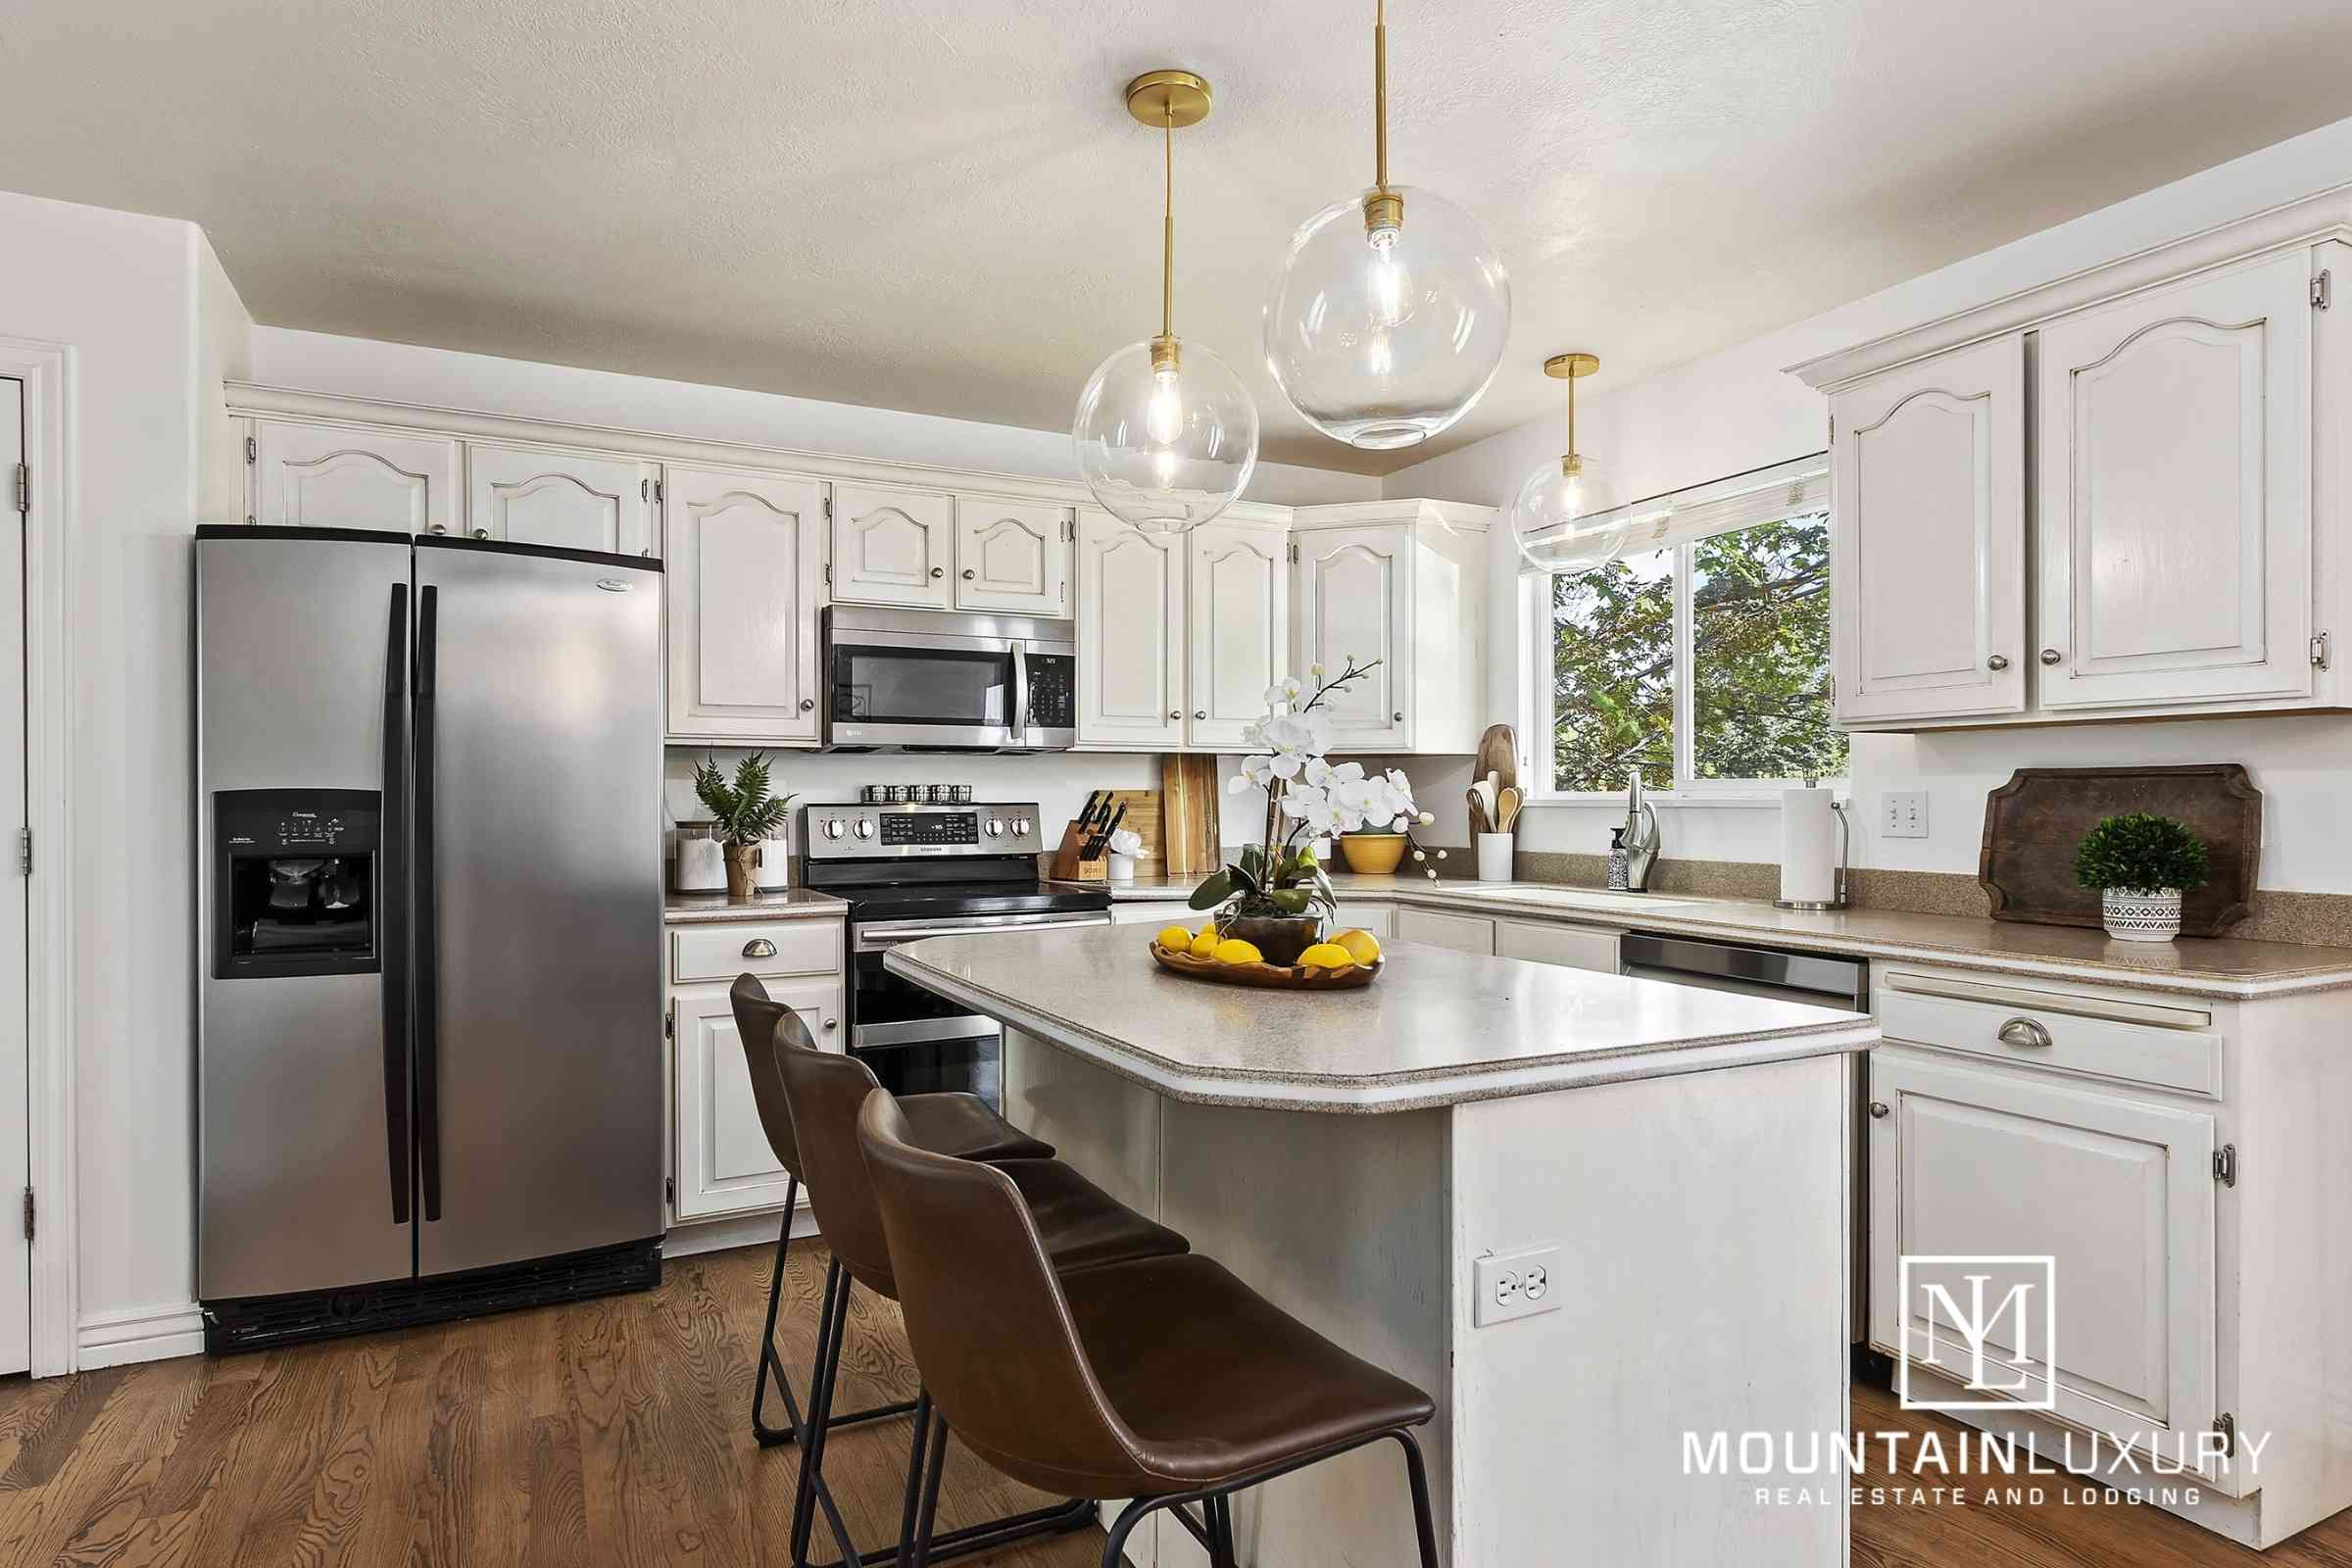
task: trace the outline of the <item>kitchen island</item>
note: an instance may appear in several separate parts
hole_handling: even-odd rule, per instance
[[[923,940],[890,952],[891,970],[1004,1024],[1004,1110],[1118,1197],[1176,1229],[1313,1328],[1427,1389],[1440,1410],[1427,1439],[1444,1550],[1456,1567],[1544,1562],[1835,1564],[1846,1557],[1845,1490],[1837,1475],[1687,1471],[1687,1453],[1769,1432],[1775,1463],[1845,1426],[1848,1164],[1845,1057],[1880,1038],[1869,1018],[1821,1008],[1399,943],[1370,989],[1303,994],[1226,987],[1164,973],[1149,960],[1146,931],[1114,927]],[[1394,1462],[1368,1451],[1277,1482],[1236,1503],[1245,1563],[1400,1565],[1411,1561],[1409,1514]],[[1165,1526],[1130,1558],[1174,1568],[1206,1561],[1179,1528]],[[1759,1500],[1781,1487],[1812,1489],[1801,1502]]]

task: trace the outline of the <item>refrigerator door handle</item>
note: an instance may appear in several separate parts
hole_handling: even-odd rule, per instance
[[[415,705],[415,803],[414,844],[416,1020],[417,1149],[422,1214],[427,1222],[441,1218],[438,1036],[439,1011],[437,906],[437,864],[435,849],[435,704],[437,646],[437,587],[428,584],[420,589]]]
[[[382,867],[376,890],[381,976],[384,1082],[388,1161],[394,1224],[408,1224],[412,1218],[412,1128],[410,1110],[411,1068],[407,978],[407,885],[405,875],[409,663],[409,583],[399,581],[391,586],[387,630],[382,730]]]

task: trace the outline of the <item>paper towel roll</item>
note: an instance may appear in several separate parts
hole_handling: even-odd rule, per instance
[[[1783,790],[1780,897],[1786,903],[1829,903],[1835,901],[1838,837],[1832,790],[1817,787]]]

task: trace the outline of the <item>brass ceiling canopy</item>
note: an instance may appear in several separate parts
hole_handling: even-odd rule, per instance
[[[1155,128],[1186,128],[1207,118],[1212,105],[1212,91],[1204,78],[1189,71],[1170,69],[1146,73],[1128,83],[1125,96],[1129,112],[1137,121]]]

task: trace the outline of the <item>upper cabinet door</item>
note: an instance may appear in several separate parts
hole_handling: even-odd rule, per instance
[[[653,493],[660,469],[656,464],[475,444],[467,450],[468,493],[467,529],[476,537],[639,557],[656,553]]]
[[[2026,702],[2024,419],[2025,376],[2022,334],[2011,335],[1885,373],[1834,396],[1833,641],[1837,721],[1863,722],[2009,714],[2022,711]]]
[[[1325,680],[1339,675],[1351,660],[1358,666],[1377,663],[1370,673],[1324,702],[1333,718],[1336,751],[1405,751],[1412,746],[1412,552],[1416,546],[1409,526],[1318,530],[1295,535],[1298,550],[1298,657],[1294,662],[1303,682],[1317,663]]]
[[[2045,709],[2308,696],[2312,690],[2312,317],[2309,253],[2297,250],[2052,323],[2040,332],[2037,378],[2040,701]]]
[[[1069,587],[1075,531],[1069,508],[964,495],[956,501],[956,524],[955,605],[960,611],[994,611],[1048,617],[1069,616]]]
[[[955,537],[955,503],[942,493],[843,485],[835,487],[831,596],[834,601],[946,610],[954,607],[956,584],[952,577]]]
[[[459,528],[459,441],[448,437],[255,420],[252,472],[254,521],[264,525],[345,527],[414,533],[448,533]]]
[[[663,524],[668,612],[667,730],[675,736],[813,743],[818,738],[818,613],[821,603],[823,486],[814,480],[672,467],[665,474]]]
[[[1189,560],[1189,635],[1187,641],[1187,742],[1194,747],[1244,749],[1243,729],[1264,716],[1266,689],[1288,672],[1290,577],[1286,536],[1270,529],[1210,522],[1185,535]]]
[[[1181,651],[1185,620],[1185,559],[1182,536],[1147,536],[1107,513],[1082,508],[1078,520],[1078,742],[1160,751],[1181,747],[1185,738]]]

